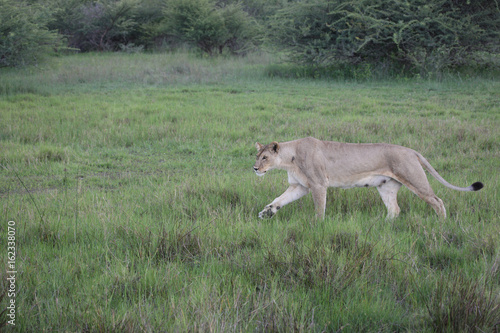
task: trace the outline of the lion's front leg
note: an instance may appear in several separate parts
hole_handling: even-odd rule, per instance
[[[263,219],[266,218],[271,218],[280,209],[285,205],[294,201],[300,198],[309,192],[309,189],[298,184],[294,184],[289,186],[289,187],[282,195],[277,198],[271,203],[264,208],[259,214],[259,218]]]

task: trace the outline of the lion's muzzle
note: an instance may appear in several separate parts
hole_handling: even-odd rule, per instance
[[[259,171],[259,168],[255,166],[253,168],[255,173],[257,174],[255,175],[262,176],[265,174],[265,170],[264,172]]]

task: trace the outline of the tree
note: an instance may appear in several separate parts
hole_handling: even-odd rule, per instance
[[[17,0],[0,0],[0,67],[11,66],[19,66],[37,63],[41,58],[57,49],[62,47],[62,38],[55,32],[47,29],[47,24],[50,19],[50,16],[43,7],[35,4],[30,4]]]
[[[136,24],[133,18],[134,14],[134,10],[137,4],[134,0],[102,0],[82,5],[81,4],[76,21],[78,26],[76,31],[73,36],[73,40],[77,43],[79,48],[85,51],[90,50],[97,50],[101,51],[118,49],[118,43],[123,43],[127,41],[126,37],[134,28]]]
[[[171,35],[183,42],[195,45],[208,54],[222,53],[224,48],[228,48],[231,52],[236,53],[246,49],[255,42],[257,30],[252,28],[251,19],[249,15],[244,12],[240,4],[231,4],[221,7],[216,5],[215,1],[211,0],[170,0],[165,7],[165,12],[164,29],[166,33]]]
[[[67,36],[70,46],[84,52],[98,50],[119,50],[128,45],[136,45],[137,49],[154,45],[156,39],[164,36],[159,26],[164,17],[163,10],[165,0],[36,0],[45,2],[50,7],[53,14],[49,27],[56,30],[61,34]]]
[[[500,12],[497,0],[462,1],[458,0],[339,0],[335,1],[319,0],[301,0],[279,11],[271,25],[269,36],[273,42],[289,51],[295,61],[313,64],[330,64],[338,62],[357,63],[361,62],[378,63],[383,61],[412,67],[424,74],[467,63],[478,52],[491,52],[498,53],[500,36]]]

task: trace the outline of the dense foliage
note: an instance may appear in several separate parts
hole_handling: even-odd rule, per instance
[[[50,15],[42,6],[36,5],[30,5],[20,2],[8,0],[0,0],[0,67],[24,65],[35,63],[41,55],[50,52],[61,45],[61,36],[54,32],[48,30],[47,25],[50,19]]]
[[[237,53],[246,49],[251,45],[257,35],[255,27],[250,17],[242,8],[241,4],[230,4],[223,6],[217,6],[214,0],[169,0],[164,10],[165,16],[165,34],[169,34],[181,41],[191,43],[195,45],[208,54],[222,53],[224,48],[228,48],[233,53]]]
[[[49,26],[68,37],[70,46],[82,51],[88,51],[97,50],[101,51],[118,49],[120,44],[128,44],[131,35],[135,32],[138,27],[138,23],[136,19],[136,11],[138,4],[136,0],[122,0],[118,1],[112,0],[91,1],[73,0],[56,0],[52,2],[53,8],[53,14],[54,19]]]
[[[279,51],[286,51],[294,61],[308,65],[373,64],[414,70],[418,73],[426,74],[464,65],[498,65],[500,49],[500,6],[497,0],[466,1],[462,0],[293,0],[143,0],[0,0],[0,62],[3,67],[33,62],[41,55],[50,50],[64,37],[68,47],[80,51],[139,51],[143,49],[170,48],[185,44],[210,55],[223,53],[242,54],[261,45],[273,46]]]
[[[295,59],[301,62],[316,64],[330,64],[341,61],[354,64],[359,62],[400,64],[412,67],[426,73],[483,59],[485,53],[499,53],[500,27],[500,9],[497,1],[485,0],[472,1],[449,0],[413,0],[409,1],[389,0],[337,0],[333,1],[317,0],[304,0],[291,4],[277,13],[276,19],[272,21],[269,36],[277,45],[288,50]]]

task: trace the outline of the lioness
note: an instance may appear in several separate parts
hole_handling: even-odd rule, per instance
[[[259,214],[260,218],[271,217],[283,206],[292,202],[311,192],[313,197],[316,213],[319,218],[324,218],[326,202],[327,187],[349,188],[356,187],[369,187],[376,186],[388,211],[387,219],[392,219],[399,215],[400,209],[397,203],[397,193],[403,183],[408,188],[431,206],[441,218],[446,218],[446,211],[441,199],[436,196],[430,186],[422,166],[442,184],[452,189],[462,191],[479,191],[483,186],[482,182],[477,182],[468,187],[462,188],[450,184],[440,176],[437,172],[421,154],[411,149],[402,146],[387,144],[358,144],[323,141],[310,137],[281,143],[276,142],[266,145],[255,143],[258,151],[254,171],[258,176],[262,176],[268,171],[274,169],[282,169],[288,171],[288,181],[290,185],[288,189],[263,209]]]

